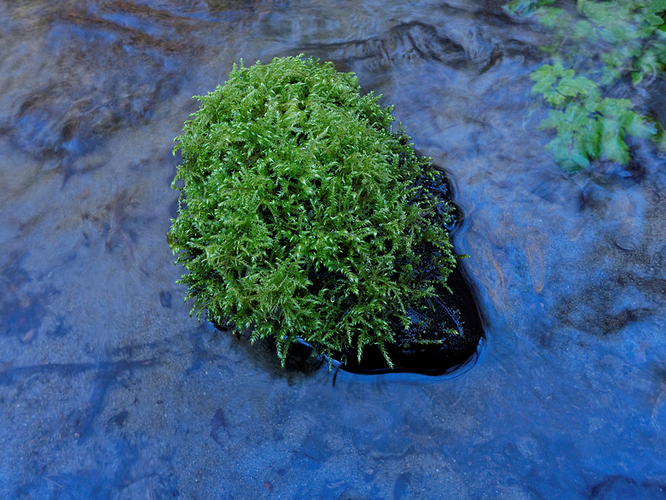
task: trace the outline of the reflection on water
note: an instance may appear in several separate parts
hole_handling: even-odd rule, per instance
[[[542,147],[550,137],[534,129],[548,111],[531,98],[529,74],[544,58],[537,48],[548,35],[529,21],[512,22],[491,2],[456,0],[449,2],[303,1],[69,1],[57,2],[0,2],[0,148],[3,192],[0,201],[0,400],[2,404],[0,494],[4,498],[267,498],[396,499],[423,498],[662,498],[666,481],[666,355],[663,332],[666,326],[665,159],[647,141],[634,144],[636,161],[627,168],[601,163],[573,177],[565,177]],[[455,378],[397,374],[362,376],[339,371],[335,384],[325,365],[305,372],[276,367],[273,353],[221,334],[191,318],[165,238],[178,196],[169,187],[178,160],[171,155],[172,141],[196,105],[189,97],[214,89],[241,57],[248,63],[301,52],[334,61],[339,69],[356,72],[364,90],[380,92],[413,137],[415,146],[450,173],[465,220],[454,235],[457,252],[470,254],[463,265],[486,321],[487,345],[474,368]],[[647,99],[657,113],[665,104],[657,92]]]

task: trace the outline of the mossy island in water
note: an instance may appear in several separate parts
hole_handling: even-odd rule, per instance
[[[169,245],[187,272],[178,282],[190,287],[187,297],[195,300],[192,312],[206,310],[210,321],[250,335],[252,340],[272,338],[283,367],[291,346],[306,343],[313,353],[361,367],[366,353],[388,369],[394,367],[393,359],[406,349],[470,345],[475,351],[480,331],[470,337],[457,306],[439,305],[454,296],[447,282],[457,262],[446,227],[452,222],[452,207],[443,196],[447,179],[433,167],[429,158],[417,157],[404,131],[392,131],[391,107],[382,109],[373,93],[362,96],[354,74],[336,72],[331,62],[322,64],[314,58],[274,58],[271,64],[234,68],[226,83],[207,95],[194,97],[202,103],[176,139],[183,158],[172,187],[181,179],[179,212],[168,234]]]

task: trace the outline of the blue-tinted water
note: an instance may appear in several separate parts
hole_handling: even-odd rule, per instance
[[[601,164],[573,177],[564,176],[543,148],[550,136],[535,129],[548,110],[531,96],[529,73],[544,60],[537,47],[548,35],[530,21],[516,23],[498,13],[497,5],[482,2],[274,1],[85,1],[0,3],[0,245],[0,497],[11,499],[255,499],[437,499],[663,498],[666,494],[666,246],[665,237],[666,158],[647,142],[634,144],[638,170]],[[189,97],[214,89],[241,57],[247,63],[303,53],[334,61],[339,70],[355,71],[364,90],[380,92],[413,137],[416,148],[450,173],[465,220],[454,235],[457,251],[471,255],[463,264],[486,322],[487,343],[475,367],[457,376],[433,377],[402,374],[367,376],[328,372],[327,366],[282,371],[270,350],[233,339],[192,318],[165,238],[178,194],[169,188],[178,160],[171,155],[172,141],[196,105]],[[661,110],[664,98],[655,92],[636,101]]]

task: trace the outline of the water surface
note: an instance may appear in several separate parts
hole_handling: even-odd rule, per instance
[[[565,176],[543,149],[550,136],[535,129],[548,110],[531,95],[529,73],[545,60],[538,47],[548,35],[530,21],[512,22],[492,2],[393,1],[72,1],[0,2],[0,179],[0,409],[0,497],[21,499],[248,498],[320,499],[499,498],[663,498],[666,494],[666,243],[663,236],[666,225],[666,158],[647,142],[634,143],[635,161],[627,168],[601,163],[576,176]],[[281,370],[272,353],[226,336],[191,317],[165,237],[178,195],[169,188],[178,160],[172,156],[173,139],[197,104],[189,98],[212,90],[241,58],[247,63],[301,53],[334,61],[338,70],[355,71],[364,90],[380,93],[413,138],[416,148],[451,175],[457,203],[467,217],[454,236],[457,252],[469,254],[463,265],[484,316],[488,344],[474,367],[458,376],[440,377],[400,374],[365,376],[339,372],[335,381],[325,365],[304,371]],[[646,96],[624,91],[641,106],[663,109],[663,97],[648,87]]]

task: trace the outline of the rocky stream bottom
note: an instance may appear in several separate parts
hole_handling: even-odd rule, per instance
[[[543,148],[551,136],[537,127],[549,109],[531,93],[530,73],[547,58],[539,49],[549,34],[531,19],[512,20],[490,1],[282,1],[160,0],[132,1],[67,0],[60,2],[0,2],[0,180],[0,499],[255,499],[324,500],[491,499],[658,499],[666,496],[666,156],[648,141],[630,141],[632,160],[628,166],[599,161],[577,174],[565,174]],[[173,140],[196,105],[191,96],[210,92],[242,57],[247,63],[301,53],[333,61],[339,70],[355,72],[363,89],[379,94],[411,136],[418,151],[446,170],[453,183],[452,197],[466,216],[452,236],[457,253],[470,255],[459,265],[478,306],[486,339],[477,357],[465,369],[438,376],[415,373],[362,374],[329,370],[327,362],[282,370],[275,353],[218,331],[212,324],[192,318],[165,235],[176,212],[177,193],[170,188],[179,158],[172,155]],[[638,88],[622,84],[613,90],[649,114],[664,108],[659,80]]]

